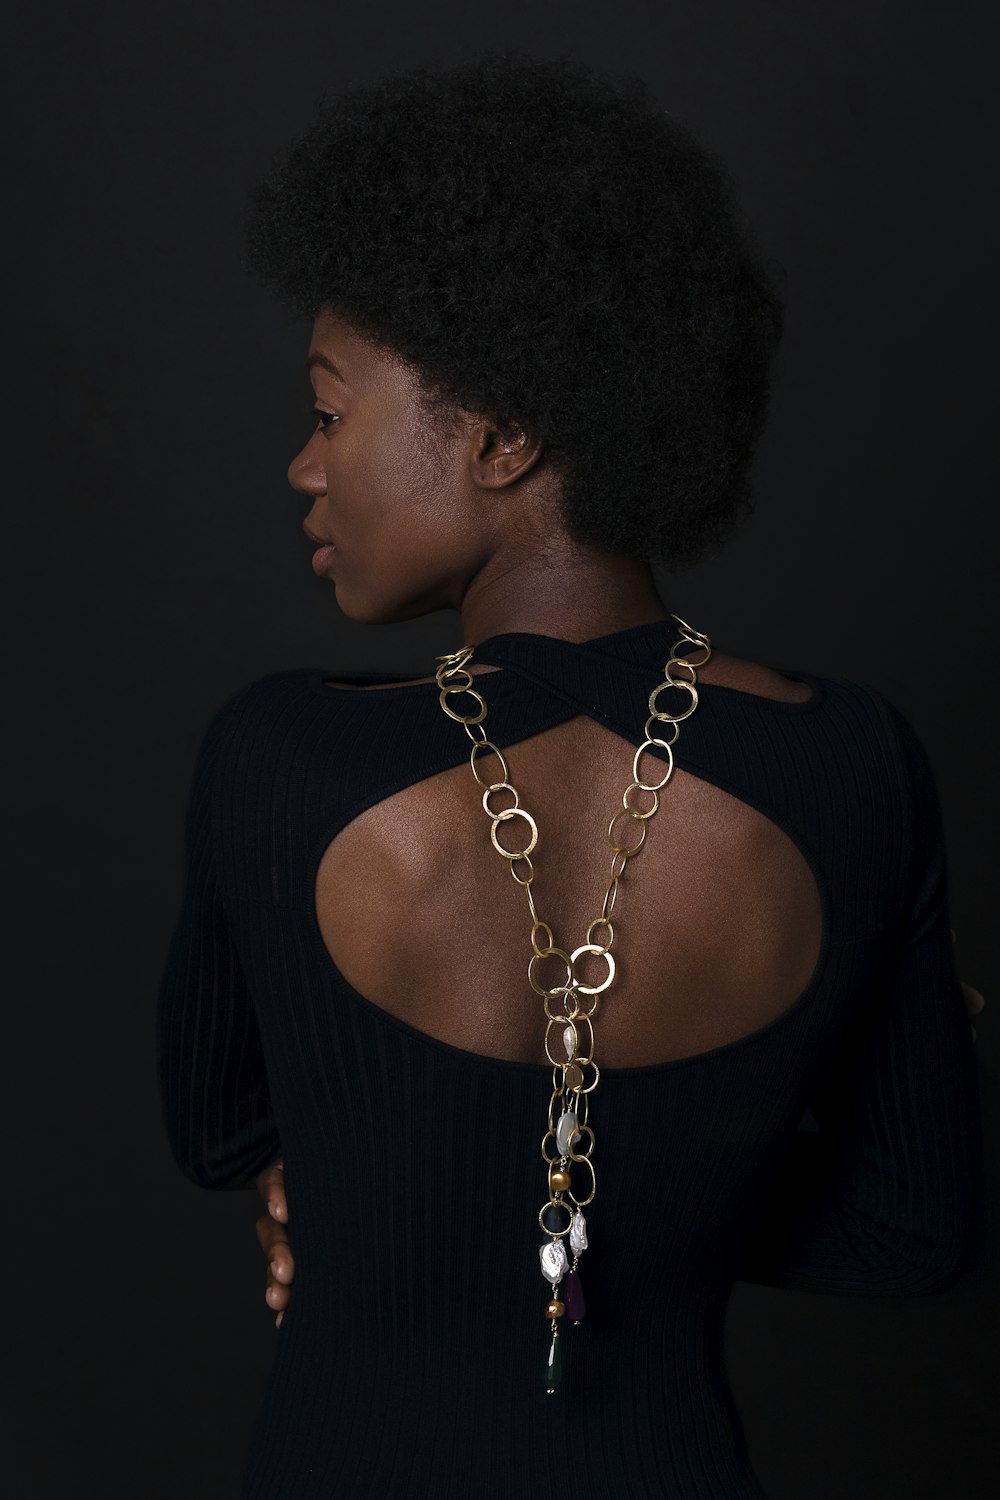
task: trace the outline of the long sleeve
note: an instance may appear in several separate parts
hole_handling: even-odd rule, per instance
[[[928,756],[908,720],[889,704],[909,778],[911,860],[904,917],[888,953],[881,979],[809,1102],[819,1130],[799,1130],[777,1172],[734,1273],[738,1279],[792,1289],[885,1296],[941,1292],[955,1283],[978,1260],[984,1219],[983,1145],[977,1066],[969,1019],[954,962],[948,906],[946,851],[938,791]]]
[[[217,873],[213,833],[213,786],[218,756],[238,693],[217,710],[204,735],[196,761],[189,796],[185,828],[185,880],[179,919],[171,938],[160,983],[156,1019],[157,1064],[161,1103],[171,1150],[182,1171],[195,1184],[214,1189],[243,1187],[282,1153],[270,1102],[267,1076],[254,1009],[241,963],[229,933]]]

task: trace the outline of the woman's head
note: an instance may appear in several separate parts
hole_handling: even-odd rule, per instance
[[[349,322],[325,309],[315,318],[307,359],[315,396],[316,429],[289,467],[290,483],[315,502],[304,524],[308,532],[337,549],[325,569],[337,582],[339,604],[350,618],[369,623],[395,621],[462,604],[474,579],[480,593],[494,577],[507,579],[520,562],[533,572],[560,530],[547,475],[538,465],[540,444],[523,433],[500,434],[489,421],[465,412],[444,432],[438,419],[428,415],[420,375],[388,349],[361,336]],[[484,633],[482,620],[499,616],[492,604],[490,613],[476,612],[476,634]],[[506,603],[519,613],[516,587]]]
[[[409,454],[420,453],[425,482],[442,465],[482,454],[489,501],[481,522],[485,546],[509,508],[524,522],[538,512],[535,541],[555,525],[580,545],[682,569],[714,552],[750,507],[750,461],[764,423],[774,354],[783,325],[780,293],[752,244],[720,161],[644,93],[641,81],[607,82],[579,62],[522,59],[509,54],[448,68],[419,67],[326,99],[304,134],[282,152],[254,192],[247,234],[248,262],[258,277],[314,323],[312,350],[332,343],[368,362],[369,376],[398,370],[415,428],[399,451],[399,506],[405,506]],[[329,435],[317,430],[291,469],[319,497],[325,460],[347,441],[348,413]],[[448,525],[469,520],[468,494]],[[382,459],[392,464],[391,433]]]

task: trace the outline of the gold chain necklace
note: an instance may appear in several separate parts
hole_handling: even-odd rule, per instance
[[[543,1049],[552,1066],[553,1086],[540,1153],[547,1166],[549,1196],[537,1215],[540,1227],[548,1236],[539,1251],[543,1276],[551,1283],[551,1295],[543,1311],[552,1328],[545,1373],[545,1388],[550,1394],[559,1383],[562,1365],[559,1320],[565,1313],[577,1325],[586,1312],[578,1268],[580,1254],[587,1246],[586,1223],[582,1210],[596,1195],[596,1179],[592,1157],[596,1137],[588,1122],[589,1098],[601,1075],[593,1056],[593,1020],[601,995],[615,978],[615,963],[610,951],[615,933],[610,919],[625,864],[644,846],[648,820],[659,807],[659,794],[674,770],[673,745],[678,739],[680,721],[693,714],[698,702],[696,667],[705,666],[711,655],[711,639],[672,614],[681,632],[663,669],[665,680],[651,691],[644,739],[633,757],[633,778],[607,828],[612,854],[610,881],[600,913],[587,927],[586,941],[569,954],[555,944],[551,926],[538,917],[531,888],[535,873],[530,856],[539,835],[534,818],[521,806],[501,749],[488,739],[482,725],[487,713],[486,701],[472,687],[472,674],[465,670],[475,648],[467,644],[454,653],[436,656],[440,705],[447,714],[462,725],[473,743],[470,768],[483,791],[483,807],[491,821],[491,841],[526,894],[532,919],[532,953],[527,970],[529,983],[542,1000],[546,1023]],[[640,779],[638,765],[641,754],[652,745],[667,751],[667,770],[660,780],[651,784]],[[607,974],[599,985],[585,985],[575,976],[575,962],[586,952],[606,959]],[[512,852],[502,847],[496,834],[499,823],[521,818],[531,834],[523,848]],[[535,972],[541,959],[560,958],[567,968],[564,982],[549,989],[540,983]],[[687,691],[691,703],[674,715],[658,709],[657,700],[666,687]],[[484,782],[477,765],[477,756],[485,751],[496,755],[504,772],[502,781]],[[618,843],[614,825],[626,816],[637,821],[640,835],[632,848]],[[478,703],[476,713],[463,715],[448,705],[448,695],[465,692]],[[491,796],[502,791],[512,794],[514,804],[496,813],[490,805]],[[585,1172],[586,1197],[578,1197],[573,1191],[573,1167]],[[674,728],[670,741],[650,733],[654,721],[672,723]],[[644,811],[628,801],[632,792],[650,794],[653,805]],[[683,642],[705,652],[698,661],[679,653]],[[690,679],[676,679],[671,673],[678,666],[690,672]],[[594,941],[594,928],[606,928],[606,943]],[[562,1227],[552,1228],[552,1218],[568,1215]],[[556,1295],[564,1273],[567,1284],[563,1297]],[[568,1236],[573,1258],[570,1266],[564,1242]],[[522,861],[528,872],[522,877],[515,867]],[[559,1045],[553,1042],[554,1030],[562,1031]],[[545,933],[545,946],[539,946],[539,933]],[[586,1150],[575,1149],[587,1137]],[[588,1081],[584,1069],[593,1070]]]

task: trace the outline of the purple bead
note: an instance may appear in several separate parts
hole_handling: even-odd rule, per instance
[[[563,1293],[565,1313],[569,1320],[574,1323],[578,1323],[585,1317],[585,1303],[582,1286],[578,1270],[574,1269],[569,1272],[566,1278]]]

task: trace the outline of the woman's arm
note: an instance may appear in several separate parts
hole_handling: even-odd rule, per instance
[[[885,1296],[940,1292],[954,1284],[978,1257],[984,1218],[983,1148],[977,1068],[966,992],[956,973],[948,909],[946,852],[938,792],[927,754],[906,718],[891,708],[910,781],[910,869],[906,914],[871,1001],[823,1076],[809,1104],[819,1130],[798,1132],[774,1179],[734,1274],[738,1279],[792,1289]]]
[[[180,915],[171,939],[160,984],[156,1022],[158,1078],[167,1136],[179,1167],[190,1180],[211,1190],[252,1186],[258,1172],[282,1153],[271,1106],[259,1033],[245,974],[229,933],[217,876],[213,832],[213,787],[218,757],[241,692],[225,702],[208,725],[195,763],[185,826],[186,872]]]

